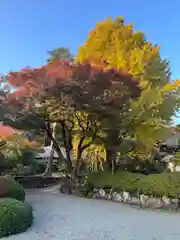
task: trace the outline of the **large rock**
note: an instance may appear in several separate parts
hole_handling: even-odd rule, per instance
[[[129,192],[123,191],[122,195],[124,203],[125,202],[126,202],[130,200],[130,196]]]
[[[146,207],[154,208],[158,208],[162,206],[162,202],[160,198],[148,197],[150,196],[144,195],[140,195],[140,202],[141,206]]]
[[[59,188],[60,193],[65,194],[72,194],[72,190],[70,185],[64,183],[64,184],[61,185],[60,190]]]
[[[180,172],[180,165],[179,164],[175,166],[175,172]]]
[[[175,166],[173,162],[168,162],[167,165],[167,169],[171,172],[175,172]]]
[[[106,193],[105,198],[107,200],[111,200],[111,194],[107,193]]]
[[[96,199],[98,196],[99,189],[95,188],[94,188],[93,192],[92,199]]]
[[[164,196],[162,198],[162,203],[165,205],[169,205],[170,203],[170,199],[168,197]]]
[[[94,189],[94,193],[92,197],[94,199],[106,199],[106,192],[102,189]]]
[[[156,198],[150,197],[148,201],[147,202],[147,207],[154,208],[160,208],[162,204],[161,205],[161,200],[158,198]]]
[[[99,189],[99,190],[98,194],[100,198],[105,198],[106,194],[106,193],[103,189]]]
[[[78,183],[74,182],[69,179],[65,179],[63,183],[62,184],[59,189],[60,193],[67,194],[76,194],[78,193],[79,185]]]
[[[113,192],[111,198],[113,201],[118,202],[122,202],[122,200],[123,200],[121,195],[119,193],[115,192]]]
[[[146,195],[142,195],[144,194],[140,195],[140,203],[142,206],[146,205],[149,199],[150,198]]]
[[[169,163],[174,157],[174,155],[167,155],[160,160],[165,163]]]

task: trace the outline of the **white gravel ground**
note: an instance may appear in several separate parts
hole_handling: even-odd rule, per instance
[[[140,210],[132,207],[121,204],[105,201],[84,199],[72,196],[65,196],[58,193],[46,190],[47,191],[39,190],[28,191],[27,200],[32,204],[34,209],[35,221],[33,227],[25,233],[2,239],[15,240],[180,240],[180,229],[179,225],[180,219],[180,215],[149,211]]]

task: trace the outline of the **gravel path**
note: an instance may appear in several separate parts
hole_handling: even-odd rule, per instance
[[[32,203],[34,210],[35,222],[32,228],[25,233],[2,239],[15,240],[107,240],[180,240],[180,229],[179,225],[180,219],[180,215],[140,210],[121,204],[106,201],[85,199],[72,196],[64,196],[52,191],[33,190],[28,192],[27,196],[27,200]]]

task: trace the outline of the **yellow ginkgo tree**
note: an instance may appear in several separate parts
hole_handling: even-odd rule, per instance
[[[160,56],[160,46],[157,45],[147,40],[144,33],[133,29],[133,24],[125,24],[123,17],[118,17],[114,19],[110,17],[101,22],[98,22],[93,30],[91,30],[87,39],[84,44],[80,46],[76,58],[76,63],[86,63],[108,69],[114,68],[127,73],[131,74],[134,78],[138,80],[142,90],[141,95],[138,99],[132,99],[130,110],[125,117],[120,119],[123,132],[126,132],[128,136],[136,139],[140,144],[137,145],[139,152],[146,157],[151,151],[157,140],[161,139],[161,136],[168,126],[172,124],[172,118],[179,109],[179,97],[177,93],[180,83],[179,81],[172,82],[171,77],[171,72],[168,61]]]

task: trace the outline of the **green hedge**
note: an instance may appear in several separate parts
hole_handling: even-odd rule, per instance
[[[98,172],[96,173],[91,173],[89,176],[89,181],[94,187],[99,188],[112,188],[116,190],[123,191],[123,190],[126,191],[133,193],[133,192],[137,192],[137,183],[140,179],[144,177],[144,175],[135,173],[123,172],[119,172],[115,174],[111,175],[113,174],[109,172]]]
[[[126,172],[118,172],[112,175],[112,173],[108,172],[99,172],[95,173],[91,173],[89,176],[88,179],[89,184],[91,184],[96,188],[112,188],[115,190],[122,191],[126,191],[132,194],[135,193],[144,194],[150,196],[154,196],[159,197],[166,196],[172,198],[179,198],[180,196],[180,173],[165,173],[146,175],[139,174]]]
[[[179,198],[180,188],[180,173],[160,173],[162,174],[157,174],[149,175],[137,183],[137,188],[139,193],[142,193],[146,195],[159,197],[166,196],[172,198]]]
[[[16,199],[20,201],[24,201],[25,199],[25,192],[22,186],[18,183],[10,176],[1,176],[0,179],[0,198],[11,198]]]
[[[17,200],[9,198],[3,198],[5,199],[0,199],[0,238],[14,234],[20,233],[25,231],[32,225],[33,221],[33,215],[31,206],[27,204]]]

